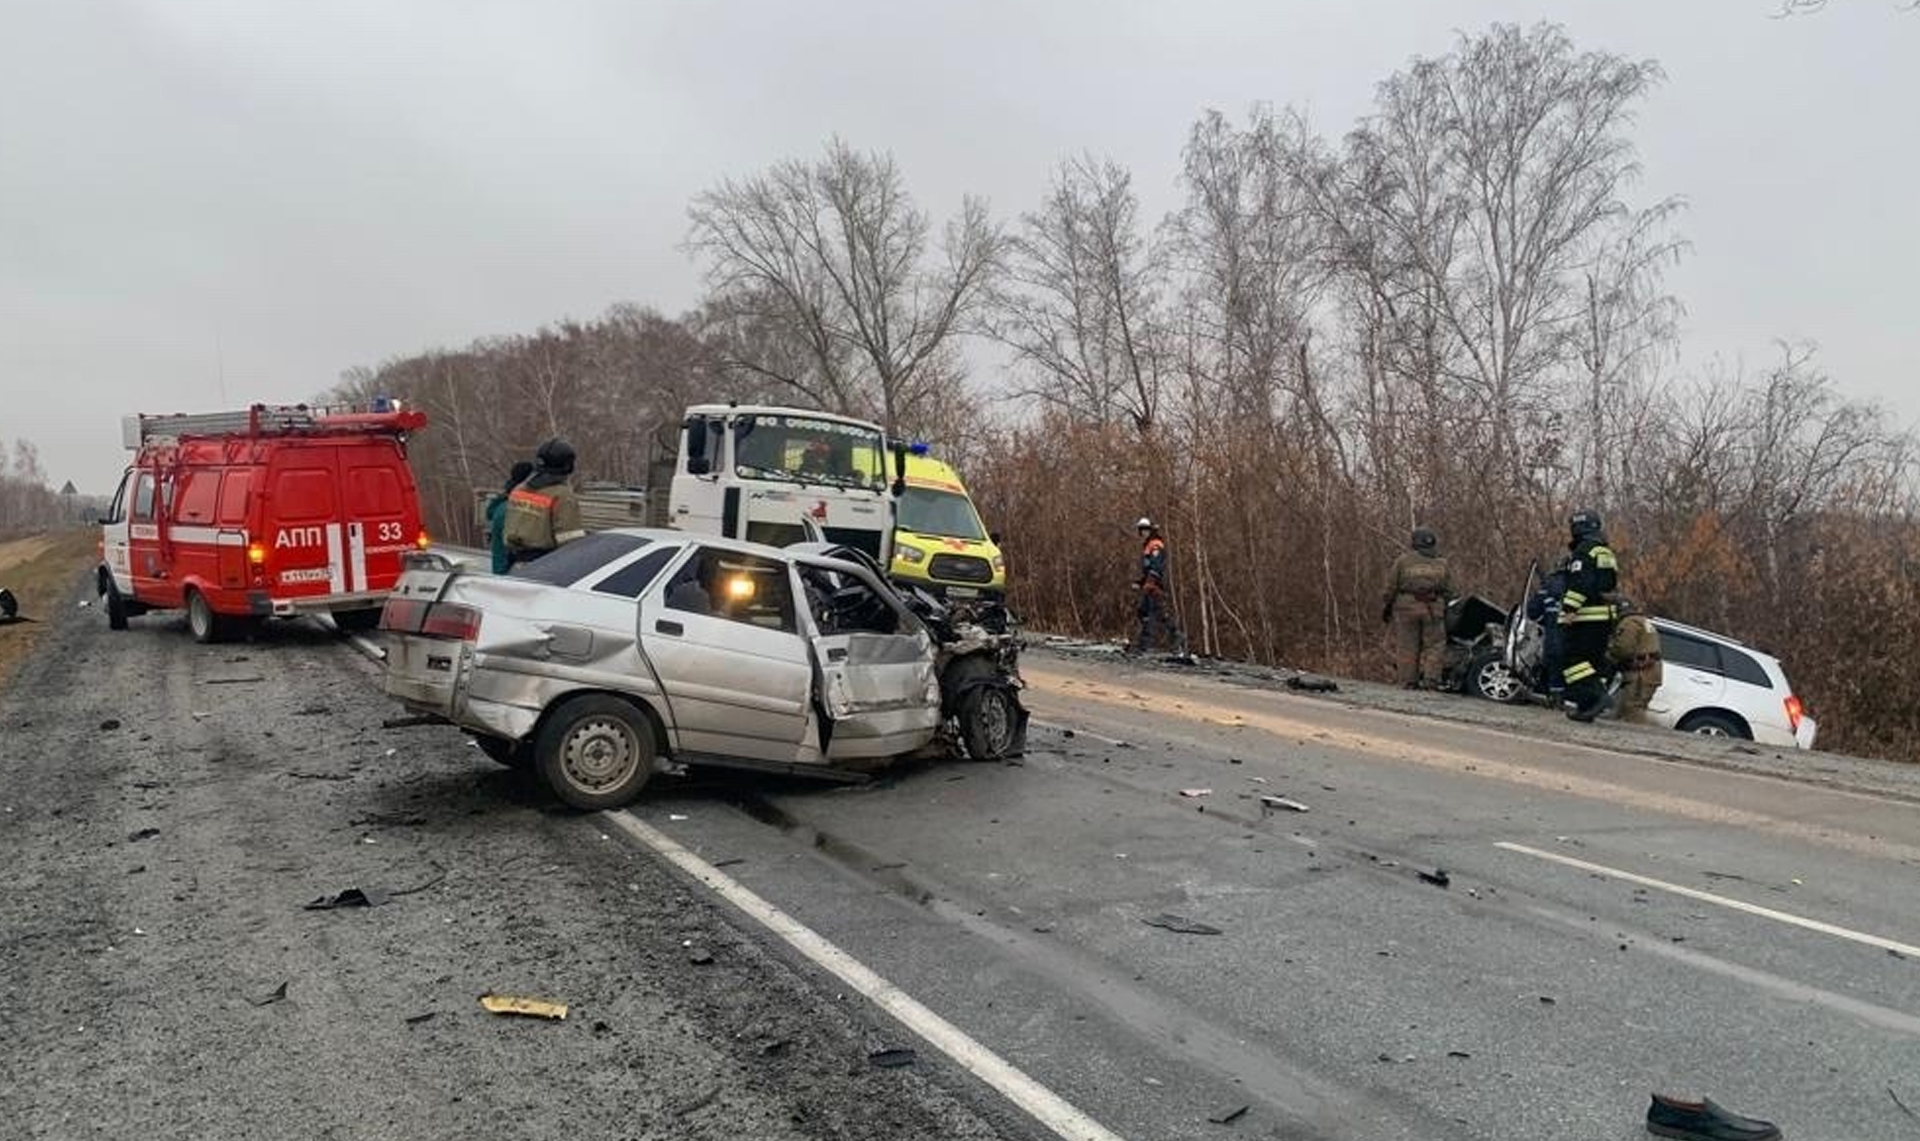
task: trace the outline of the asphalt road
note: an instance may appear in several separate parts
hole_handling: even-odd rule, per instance
[[[1708,1096],[1807,1138],[1920,1138],[1920,786],[1908,770],[1753,754],[1701,754],[1692,741],[1503,711],[1497,724],[1472,724],[1486,704],[1435,695],[1316,699],[1220,679],[1034,653],[1027,665],[1037,726],[1022,764],[909,766],[870,786],[835,787],[717,774],[657,782],[630,815],[867,970],[892,1010],[909,1001],[1115,1137],[1395,1138],[1637,1138],[1649,1090]],[[250,646],[198,647],[162,616],[114,636],[90,610],[65,615],[0,707],[0,978],[0,1120],[25,1137],[1048,1137],[1057,1135],[955,1059],[639,842],[620,817],[568,815],[443,727],[389,728],[373,665],[329,634],[293,626]],[[487,989],[571,1002],[565,1023],[502,1019],[477,1006]],[[352,885],[410,890],[380,908],[313,912],[301,904]],[[914,1048],[913,1065],[876,1069],[872,1053]]]

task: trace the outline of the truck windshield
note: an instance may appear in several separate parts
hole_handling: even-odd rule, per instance
[[[734,425],[735,472],[738,477],[871,488],[884,486],[885,480],[881,464],[885,443],[879,430],[857,424],[795,416],[765,415],[741,417]]]
[[[899,501],[898,529],[916,533],[977,541],[986,537],[971,503],[964,495],[927,488],[909,486]]]

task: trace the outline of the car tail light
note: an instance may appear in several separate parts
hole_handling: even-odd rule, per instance
[[[478,609],[465,605],[441,602],[429,606],[419,631],[424,636],[472,642],[477,636],[481,622],[481,613]]]
[[[420,632],[430,603],[391,595],[384,604],[379,625],[381,629],[410,634]]]
[[[1791,732],[1797,733],[1800,724],[1804,715],[1804,707],[1800,698],[1796,695],[1789,694],[1784,700],[1784,707]]]

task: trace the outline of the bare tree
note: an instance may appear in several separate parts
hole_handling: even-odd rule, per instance
[[[930,363],[975,314],[999,255],[1001,237],[982,200],[966,198],[959,215],[945,226],[937,251],[930,250],[932,226],[912,200],[890,155],[857,152],[836,137],[818,162],[786,161],[746,180],[727,180],[694,199],[688,248],[705,262],[712,309],[721,319],[716,329],[744,334],[724,340],[724,364],[756,374],[837,410],[876,413],[890,429],[922,399],[939,376]]]
[[[1162,248],[1142,231],[1130,173],[1116,163],[1083,156],[1061,164],[1041,208],[1024,216],[1019,231],[1008,240],[1007,269],[994,296],[992,336],[1013,349],[1016,361],[1038,375],[1032,393],[1076,416],[1102,425],[1124,416],[1138,432],[1150,432],[1159,417],[1162,364],[1157,344],[1167,267]]]

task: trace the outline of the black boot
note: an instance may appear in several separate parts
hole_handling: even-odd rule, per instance
[[[1570,719],[1579,722],[1592,722],[1608,707],[1608,697],[1605,689],[1597,678],[1589,678],[1568,687],[1566,697],[1573,707],[1567,714]]]

